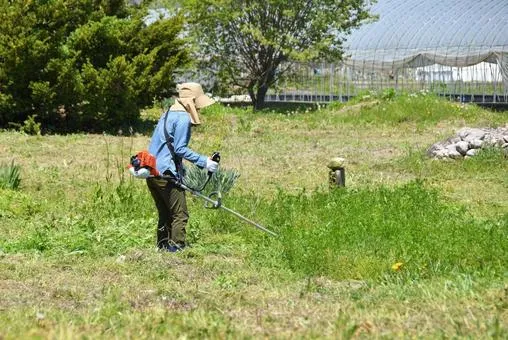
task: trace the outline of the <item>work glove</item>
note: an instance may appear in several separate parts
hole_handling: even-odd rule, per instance
[[[145,179],[149,177],[150,175],[150,170],[145,168],[140,168],[140,169],[136,171],[134,167],[130,167],[129,170],[130,174],[139,179]]]
[[[218,169],[219,164],[211,159],[209,158],[208,157],[206,164],[206,170],[207,168],[208,172],[215,173]]]

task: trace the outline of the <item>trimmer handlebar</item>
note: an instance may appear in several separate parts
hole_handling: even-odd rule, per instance
[[[206,201],[205,206],[206,208],[217,209],[222,209],[234,215],[244,221],[252,225],[258,229],[272,236],[278,236],[277,234],[261,225],[249,219],[235,211],[226,207],[222,205],[220,192],[213,192],[208,196],[204,195],[198,191],[192,189],[174,179],[174,177],[166,176],[158,176],[169,181],[170,181],[181,188],[202,199]],[[215,200],[212,198],[218,198]]]
[[[216,151],[215,153],[214,151],[210,158],[211,160],[215,162],[220,163],[220,158],[221,160],[220,153]],[[210,179],[213,174],[211,171],[208,171],[208,180]]]
[[[212,156],[211,157],[212,160],[218,163],[220,163],[220,158],[221,160],[220,153],[221,152],[213,152]]]

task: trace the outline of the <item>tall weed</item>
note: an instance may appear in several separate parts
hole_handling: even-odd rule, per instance
[[[189,201],[192,214],[189,229],[189,241],[196,243],[209,242],[210,236],[218,242],[228,242],[225,233],[234,233],[246,240],[242,248],[252,254],[252,262],[260,266],[288,269],[306,276],[324,276],[336,279],[385,280],[414,280],[458,274],[467,274],[498,278],[505,274],[508,261],[508,213],[496,219],[478,220],[470,216],[465,209],[444,202],[437,191],[428,189],[423,182],[418,181],[394,188],[381,187],[377,188],[342,189],[294,195],[281,191],[273,198],[228,196],[225,205],[277,232],[279,237],[274,238],[262,233],[222,210],[208,210],[194,205],[203,203],[198,199]],[[157,216],[152,200],[143,182],[129,180],[115,184],[96,184],[82,200],[65,213],[48,207],[48,201],[28,215],[19,211],[22,198],[27,201],[22,206],[31,207],[36,201],[21,195],[6,195],[0,199],[7,218],[13,218],[22,213],[25,218],[16,233],[0,240],[0,249],[9,252],[42,252],[50,254],[86,254],[91,257],[111,256],[133,248],[153,246]]]
[[[193,164],[186,167],[186,172],[184,180],[184,184],[197,190],[203,188],[203,193],[208,194],[214,191],[220,190],[221,193],[226,193],[231,190],[240,175],[238,171],[234,169],[230,169],[220,168],[211,176],[209,182],[207,171],[199,168]],[[206,184],[206,187],[202,187]]]
[[[281,237],[273,242],[257,240],[258,245],[254,253],[256,259],[278,266],[279,261],[294,271],[307,275],[321,275],[341,279],[379,280],[389,278],[394,275],[411,280],[455,273],[471,273],[502,276],[508,262],[508,226],[506,216],[498,220],[478,221],[469,216],[465,210],[444,203],[436,191],[426,189],[422,182],[414,182],[394,189],[386,188],[347,190],[335,190],[328,193],[294,196],[282,193],[272,204],[263,208],[268,225],[277,226]]]
[[[14,161],[11,161],[11,164],[0,164],[0,189],[18,189],[20,185],[21,181],[20,172],[20,166],[14,164]]]
[[[87,196],[83,197],[81,203],[75,205],[66,212],[59,211],[60,207],[51,207],[46,203],[43,209],[36,210],[30,216],[26,216],[23,224],[19,226],[17,237],[0,240],[0,248],[10,252],[26,252],[37,251],[52,254],[86,254],[93,257],[97,256],[114,255],[133,247],[148,246],[152,244],[156,225],[153,202],[142,182],[135,182],[131,180],[122,182],[118,184],[96,184]],[[6,215],[14,217],[22,199],[27,202],[22,205],[32,206],[34,202],[29,198],[18,195],[10,195],[0,199],[1,206],[7,207]]]

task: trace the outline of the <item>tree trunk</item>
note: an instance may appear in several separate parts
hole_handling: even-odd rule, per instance
[[[253,102],[254,106],[254,110],[259,110],[264,108],[265,106],[265,96],[268,90],[268,86],[265,85],[258,87],[257,92],[255,97],[255,101]]]
[[[265,107],[265,97],[267,93],[269,88],[275,83],[276,71],[281,61],[280,59],[268,66],[263,67],[263,69],[267,69],[265,76],[261,78],[253,80],[247,87],[250,97],[252,101],[254,111],[262,109]]]
[[[270,87],[274,85],[276,77],[276,72],[282,60],[281,56],[274,61],[271,61],[270,65],[265,65],[264,69],[267,69],[266,74],[264,78],[260,82],[262,83],[257,87],[256,99],[254,103],[254,110],[258,110],[265,107],[265,97],[267,92]]]

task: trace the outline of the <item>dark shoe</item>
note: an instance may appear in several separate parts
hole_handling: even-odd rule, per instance
[[[167,244],[165,244],[163,248],[160,249],[162,250],[173,253],[176,252],[183,251],[185,247],[185,245],[179,245],[171,244],[173,245]]]

